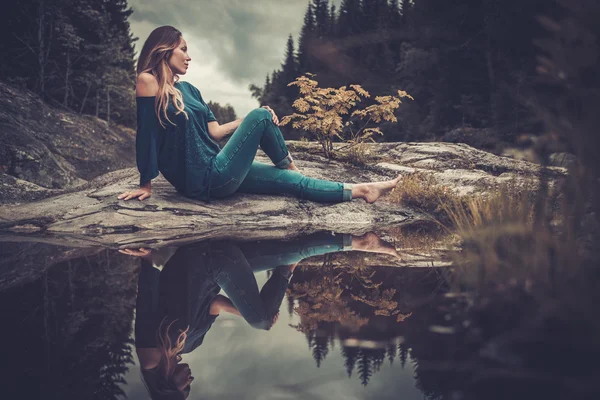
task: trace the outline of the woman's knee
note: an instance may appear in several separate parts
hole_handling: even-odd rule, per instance
[[[254,328],[260,330],[270,330],[273,324],[272,321],[272,317],[271,319],[265,318],[259,319],[261,320],[251,322],[250,325]]]
[[[258,122],[262,120],[268,120],[270,121],[272,117],[271,116],[271,112],[264,108],[257,108],[250,111],[246,118],[255,120]]]

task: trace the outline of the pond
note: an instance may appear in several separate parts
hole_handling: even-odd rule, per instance
[[[3,386],[5,393],[18,393],[21,398],[100,399],[126,398],[253,399],[422,399],[535,398],[593,398],[600,392],[593,378],[598,372],[596,347],[587,342],[576,342],[577,335],[564,334],[562,326],[528,326],[527,335],[514,335],[531,309],[531,300],[515,290],[509,300],[483,303],[467,291],[456,291],[451,282],[452,268],[445,254],[436,251],[446,239],[438,237],[426,239],[395,232],[371,233],[357,236],[329,231],[283,240],[212,240],[146,249],[67,248],[41,243],[2,242],[0,301],[3,306]]]

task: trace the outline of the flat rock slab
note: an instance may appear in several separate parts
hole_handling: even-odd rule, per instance
[[[144,201],[132,200],[125,202],[116,198],[123,191],[136,188],[139,173],[133,167],[103,175],[67,193],[41,200],[24,204],[3,205],[0,212],[0,241],[36,241],[69,246],[101,246],[118,247],[141,245],[182,243],[207,238],[261,239],[291,237],[323,230],[348,233],[357,233],[425,220],[428,216],[382,199],[373,205],[358,199],[340,204],[321,204],[282,195],[278,196],[243,194],[235,194],[225,199],[216,199],[209,203],[191,200],[180,195],[161,177],[153,182],[153,197]],[[288,142],[299,169],[308,176],[342,182],[356,183],[389,179],[396,175],[422,171],[433,173],[441,184],[448,185],[460,193],[473,193],[484,192],[508,180],[536,178],[540,172],[540,165],[497,156],[460,144],[436,143],[386,143],[369,145],[368,151],[374,162],[370,165],[358,166],[340,161],[329,161],[320,155],[318,143]],[[553,167],[550,171],[554,179],[564,175],[566,170]],[[260,151],[256,161],[271,163]]]

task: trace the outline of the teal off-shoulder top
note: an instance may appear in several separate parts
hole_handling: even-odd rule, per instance
[[[181,91],[185,110],[189,119],[182,113],[176,114],[176,109],[170,100],[168,105],[167,114],[173,125],[163,117],[164,129],[160,124],[155,109],[156,96],[136,97],[137,111],[136,160],[140,176],[140,186],[145,184],[158,176],[159,172],[181,193],[188,197],[204,200],[209,200],[210,185],[210,176],[216,155],[220,152],[220,147],[208,134],[208,122],[217,120],[208,106],[204,101],[199,90],[188,82],[176,82],[175,87]]]

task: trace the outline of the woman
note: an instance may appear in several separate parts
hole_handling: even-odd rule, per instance
[[[133,198],[143,200],[151,196],[151,180],[157,177],[160,172],[178,191],[187,197],[209,201],[211,197],[223,198],[235,192],[274,194],[288,193],[302,198],[320,202],[340,202],[360,197],[371,203],[396,186],[401,176],[393,180],[352,185],[306,177],[298,171],[288,150],[278,126],[279,121],[273,110],[268,105],[254,110],[245,118],[220,125],[203,99],[199,90],[188,82],[179,82],[179,76],[185,74],[191,60],[187,52],[187,45],[180,31],[170,26],[163,26],[154,30],[145,42],[139,57],[137,68],[138,77],[136,89],[137,115],[136,159],[140,177],[140,189],[123,193],[117,199],[129,200]],[[253,161],[259,146],[273,162],[274,166]],[[230,139],[222,150],[216,142],[230,135]]]
[[[144,380],[153,399],[184,398],[188,396],[193,378],[188,364],[180,363],[182,354],[190,352],[202,344],[206,334],[221,312],[228,312],[242,317],[254,328],[268,330],[278,320],[279,309],[292,275],[299,262],[305,258],[334,252],[354,250],[387,254],[400,258],[394,246],[381,240],[372,232],[359,237],[346,234],[331,235],[328,231],[286,241],[268,240],[244,243],[206,241],[186,245],[179,248],[163,248],[155,251],[144,249],[124,249],[119,252],[143,258],[139,279],[135,323],[135,346]],[[272,274],[260,291],[254,273],[272,269]],[[221,288],[228,297],[219,294]]]

